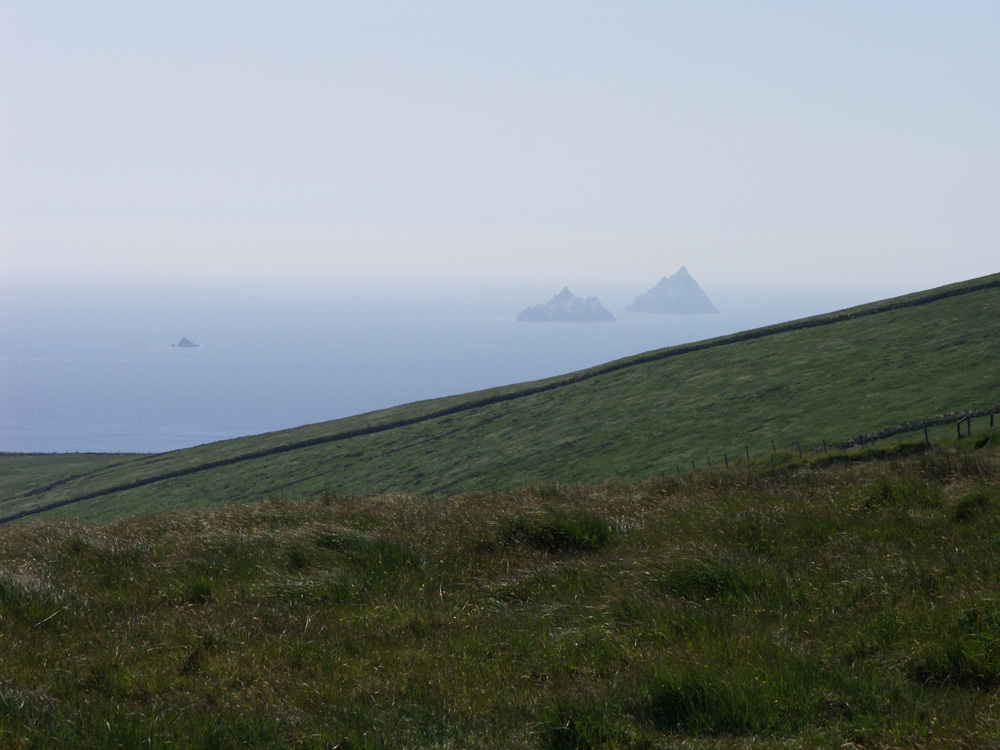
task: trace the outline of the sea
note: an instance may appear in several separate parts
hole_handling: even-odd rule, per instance
[[[835,310],[917,290],[885,286],[701,285],[720,312],[712,315],[659,315],[624,312],[623,307],[655,284],[592,283],[569,286],[578,296],[597,296],[617,319],[606,323],[515,323],[521,309],[548,300],[562,288],[553,282],[375,282],[160,278],[35,277],[0,279],[0,451],[35,453],[88,452],[115,453],[161,452],[339,418],[412,402],[560,375],[630,355]],[[199,345],[195,348],[173,347],[184,337]]]

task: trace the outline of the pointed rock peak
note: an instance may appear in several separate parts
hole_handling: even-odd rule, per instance
[[[658,284],[663,285],[681,283],[695,283],[693,279],[688,272],[685,266],[682,266],[676,273],[669,277],[663,276]]]
[[[663,277],[657,285],[644,294],[639,295],[632,304],[626,307],[626,311],[674,314],[689,314],[718,313],[717,308],[713,305],[697,283],[689,274],[684,265],[672,277]]]
[[[200,345],[194,343],[185,337],[184,337],[176,344],[170,345],[174,347],[187,348],[196,348],[200,346]]]

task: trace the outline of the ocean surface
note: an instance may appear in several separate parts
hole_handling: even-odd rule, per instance
[[[562,288],[549,284],[384,285],[322,282],[248,283],[177,280],[44,280],[36,278],[0,281],[0,452],[159,452],[343,417],[415,401],[559,375],[629,355],[834,310],[915,290],[884,287],[702,287],[721,312],[717,315],[667,316],[623,312],[622,308],[655,283],[581,286],[570,290],[581,296],[597,296],[618,318],[614,323],[515,323],[519,310],[549,299]],[[172,348],[183,336],[201,345],[197,348]]]

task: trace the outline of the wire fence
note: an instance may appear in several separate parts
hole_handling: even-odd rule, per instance
[[[1000,404],[988,408],[954,412],[925,419],[911,421],[830,443],[825,439],[817,443],[809,441],[805,450],[800,439],[790,444],[775,445],[774,439],[770,440],[770,456],[769,463],[773,464],[777,456],[786,453],[797,454],[800,459],[808,454],[813,455],[839,451],[845,454],[849,451],[875,447],[876,443],[895,437],[901,442],[904,436],[911,435],[922,440],[926,449],[932,446],[931,430],[935,429],[939,441],[952,436],[940,437],[942,426],[955,427],[954,439],[959,440],[973,435],[973,420],[988,421],[988,426],[979,428],[991,431],[995,428],[996,415],[1000,414]],[[745,444],[742,451],[732,454],[724,452],[720,461],[709,454],[703,467],[729,467],[732,458],[733,463],[743,460],[748,464],[752,459],[750,444]],[[696,470],[698,466],[696,459],[691,459],[691,471]],[[676,465],[676,473],[681,474],[681,465]]]

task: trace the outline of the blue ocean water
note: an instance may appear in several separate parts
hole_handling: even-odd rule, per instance
[[[912,290],[861,288],[826,289],[703,287],[722,313],[703,316],[667,316],[627,313],[620,309],[654,283],[573,289],[580,296],[599,296],[618,321],[598,324],[514,323],[520,309],[547,300],[560,289],[538,284],[424,285],[420,287],[307,283],[294,284],[131,280],[98,281],[22,279],[0,284],[0,452],[157,452],[338,418],[415,401],[562,374],[637,353],[832,310]],[[191,349],[170,347],[184,336],[201,345]]]

